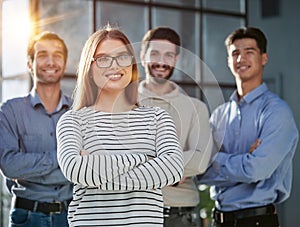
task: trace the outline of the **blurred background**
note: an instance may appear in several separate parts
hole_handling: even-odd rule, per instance
[[[129,37],[139,57],[140,42],[144,34],[148,29],[158,26],[170,26],[180,34],[182,41],[182,52],[179,64],[177,65],[173,79],[182,86],[187,93],[206,102],[210,112],[217,106],[227,100],[231,93],[235,88],[234,79],[227,66],[227,57],[224,41],[227,35],[238,27],[245,26],[256,26],[263,30],[268,40],[268,47],[269,61],[265,69],[264,78],[270,89],[288,102],[292,109],[298,126],[300,122],[300,110],[298,88],[300,84],[300,53],[299,49],[300,33],[299,21],[300,1],[294,0],[148,0],[1,0],[0,4],[1,23],[0,38],[0,103],[17,96],[23,96],[31,89],[32,83],[26,67],[26,50],[29,38],[33,35],[45,30],[57,32],[65,41],[69,49],[67,71],[62,83],[62,89],[71,96],[76,80],[76,72],[81,50],[86,40],[93,32],[107,24],[118,27]],[[287,227],[300,227],[300,221],[298,217],[297,205],[300,200],[300,184],[299,180],[300,166],[295,164],[300,161],[299,147],[294,158],[294,177],[291,197],[283,204],[278,207],[282,226]],[[10,196],[5,187],[5,181],[0,177],[0,227],[6,227],[10,205]],[[209,227],[209,219],[211,203],[208,197],[208,188],[200,185],[199,190],[202,200],[201,205],[202,209],[203,224]],[[140,65],[140,79],[144,77],[142,69]]]

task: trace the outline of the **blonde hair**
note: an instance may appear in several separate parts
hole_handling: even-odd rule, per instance
[[[90,76],[90,68],[93,56],[97,48],[104,40],[111,39],[119,40],[123,42],[127,49],[129,53],[133,56],[132,71],[132,76],[130,84],[125,88],[125,94],[130,104],[137,104],[138,88],[138,69],[136,60],[134,50],[129,40],[125,34],[118,29],[109,26],[97,31],[90,36],[86,42],[81,53],[77,74],[77,81],[75,89],[73,93],[73,100],[74,98],[72,109],[74,110],[78,110],[84,107],[93,105],[97,99],[98,93],[98,88]]]

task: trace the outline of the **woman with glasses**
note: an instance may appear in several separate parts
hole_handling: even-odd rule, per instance
[[[73,95],[74,101],[72,109],[62,116],[57,127],[58,149],[58,161],[63,173],[70,181],[74,182],[73,200],[69,207],[69,222],[71,226],[163,226],[163,202],[161,189],[166,186],[174,184],[181,179],[183,172],[183,159],[174,124],[170,116],[162,109],[155,107],[141,107],[137,102],[138,70],[133,48],[128,39],[120,30],[108,27],[93,33],[86,42],[81,55],[78,71],[77,85]]]

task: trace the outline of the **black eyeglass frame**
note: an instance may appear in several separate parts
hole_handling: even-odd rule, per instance
[[[116,60],[117,65],[121,67],[127,67],[131,65],[132,65],[134,57],[133,55],[127,54],[121,54],[123,55],[114,56],[116,57],[110,56],[101,56],[93,58],[92,57],[92,62],[94,62],[95,61],[98,68],[108,68],[112,66],[114,60],[115,62]],[[111,60],[109,65],[104,67],[103,66],[99,66],[98,63],[97,59],[101,59],[99,58],[110,58]],[[118,59],[118,58],[123,57],[126,56],[131,57],[131,59],[130,64],[126,65],[120,65]]]

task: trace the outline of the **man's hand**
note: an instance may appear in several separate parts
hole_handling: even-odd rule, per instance
[[[186,177],[182,177],[180,181],[175,183],[176,184],[171,185],[175,187],[179,185],[180,184],[184,183],[186,179]]]
[[[89,152],[85,150],[81,150],[80,155],[82,156],[91,154]]]
[[[183,176],[185,177],[182,177],[180,181],[177,183],[181,184],[184,183],[187,177]]]
[[[251,146],[248,152],[251,153],[261,144],[262,140],[261,139],[257,139]]]

